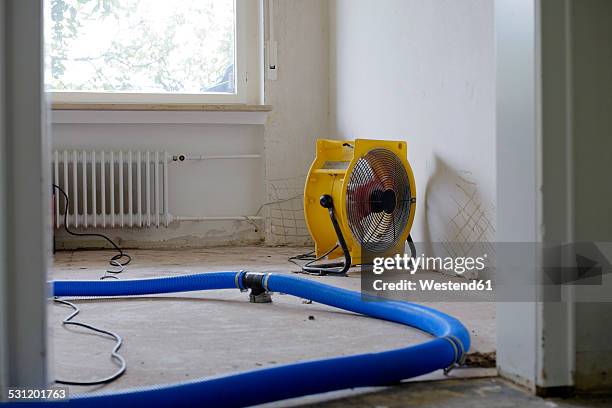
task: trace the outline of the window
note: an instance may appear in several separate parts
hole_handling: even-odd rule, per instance
[[[243,30],[238,25],[238,15],[243,12],[243,0],[46,0],[45,12],[46,72],[46,87],[55,102],[123,102],[162,103],[166,102],[201,103],[245,102],[246,58]]]

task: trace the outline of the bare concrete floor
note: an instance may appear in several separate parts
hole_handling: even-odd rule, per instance
[[[601,395],[581,396],[565,399],[553,398],[545,400],[529,394],[505,380],[496,377],[490,378],[456,379],[437,381],[411,382],[358,395],[333,397],[329,394],[327,400],[300,404],[301,407],[339,408],[343,407],[362,408],[380,407],[391,408],[514,408],[610,408],[612,404],[612,395]]]
[[[115,331],[123,337],[124,344],[120,351],[129,364],[126,374],[115,382],[101,387],[71,387],[71,393],[113,390],[174,382],[303,360],[389,349],[422,342],[430,336],[415,329],[364,317],[317,304],[304,304],[301,299],[275,294],[273,304],[250,304],[246,293],[231,290],[116,299],[74,299],[81,308],[79,320]],[[298,268],[287,261],[287,257],[308,251],[304,248],[224,247],[181,251],[140,250],[128,251],[134,260],[118,278],[123,279],[163,276],[219,270],[242,270],[290,273]],[[116,369],[108,357],[113,340],[76,328],[61,327],[61,320],[71,311],[64,306],[50,305],[49,329],[52,337],[53,377],[62,379],[91,380],[108,375]],[[493,303],[437,302],[429,305],[458,318],[468,327],[472,336],[472,352],[494,352],[495,336],[495,309]],[[52,275],[53,279],[97,279],[104,274],[111,251],[57,252]],[[360,281],[358,272],[347,278],[325,277],[310,277],[330,284],[359,291]],[[485,369],[454,370],[450,375],[457,377],[492,375],[495,370]],[[444,379],[441,373],[435,373],[420,379]],[[355,397],[360,392],[345,392],[342,397]],[[296,403],[320,400],[306,399]]]

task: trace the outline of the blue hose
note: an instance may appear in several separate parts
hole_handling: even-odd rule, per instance
[[[272,292],[281,292],[368,316],[411,326],[432,334],[436,338],[421,344],[393,350],[294,363],[218,377],[175,384],[110,393],[90,394],[72,398],[67,405],[94,407],[123,406],[132,408],[162,406],[185,407],[199,406],[212,407],[241,407],[312,394],[357,387],[390,385],[408,378],[424,374],[459,363],[470,345],[469,331],[456,319],[431,308],[407,302],[369,299],[359,293],[288,275],[274,274],[260,274],[263,288]],[[53,296],[127,296],[216,289],[246,288],[245,279],[247,272],[216,272],[172,277],[115,281],[53,281]]]

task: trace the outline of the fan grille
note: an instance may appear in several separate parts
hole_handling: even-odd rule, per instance
[[[382,148],[378,148],[369,151],[366,155],[358,159],[350,175],[347,190],[347,210],[349,226],[354,237],[366,251],[373,253],[384,253],[397,244],[408,222],[410,213],[410,205],[412,200],[408,175],[402,162],[392,151]]]

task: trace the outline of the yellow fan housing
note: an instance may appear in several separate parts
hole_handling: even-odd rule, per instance
[[[414,218],[416,199],[416,189],[413,173],[407,159],[407,142],[358,139],[351,141],[318,139],[316,149],[316,157],[309,171],[306,181],[304,199],[305,218],[310,233],[315,243],[316,256],[320,257],[338,244],[338,238],[331,221],[329,211],[320,204],[320,198],[325,195],[332,196],[334,211],[351,256],[352,265],[363,264],[362,250],[367,250],[369,256],[390,256],[404,252],[404,245],[409,234]],[[342,250],[339,246],[327,256],[331,259],[344,255]]]

